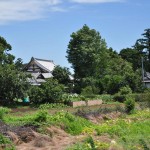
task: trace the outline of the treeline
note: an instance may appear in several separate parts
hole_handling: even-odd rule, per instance
[[[65,93],[77,93],[83,95],[89,96],[97,94],[105,94],[103,93],[113,94],[117,93],[122,89],[128,90],[134,92],[141,92],[145,89],[142,84],[141,65],[141,58],[145,59],[144,60],[145,71],[150,71],[150,29],[146,29],[143,35],[142,33],[143,38],[139,39],[135,42],[134,46],[130,48],[122,49],[119,54],[112,48],[108,48],[105,40],[101,36],[99,32],[94,29],[90,29],[86,24],[81,29],[71,34],[71,38],[68,45],[67,52],[67,61],[71,64],[75,74],[71,75],[71,74],[68,68],[59,66],[56,67],[53,72],[53,78],[44,83],[40,86],[31,86],[28,81],[29,75],[22,71],[23,66],[23,62],[21,58],[18,58],[15,62],[15,56],[10,53],[11,49],[11,45],[2,37],[0,37],[0,100],[12,101],[29,96],[35,103],[36,101],[43,102],[47,102],[48,99],[51,102],[62,99],[62,95]],[[70,75],[73,76],[74,80],[71,80]]]
[[[106,93],[113,94],[118,92],[120,88],[125,87],[129,87],[134,92],[141,92],[143,89],[142,83],[141,66],[141,58],[144,57],[144,64],[146,71],[150,71],[150,29],[146,29],[144,34],[142,34],[143,38],[137,40],[132,48],[128,48],[121,50],[119,54],[114,50],[112,48],[108,48],[105,40],[101,37],[100,33],[93,29],[91,29],[85,24],[81,29],[76,32],[71,34],[71,38],[68,46],[67,53],[67,58],[70,64],[71,63],[75,73],[74,75],[75,81],[75,91],[79,93],[82,92],[91,90],[94,93]]]

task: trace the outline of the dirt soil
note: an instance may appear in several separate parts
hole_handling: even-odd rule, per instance
[[[85,135],[76,136],[72,136],[68,134],[63,130],[59,128],[53,126],[49,127],[46,128],[46,134],[42,134],[37,132],[37,128],[33,126],[28,126],[12,127],[3,123],[4,122],[0,121],[0,133],[1,133],[12,140],[15,145],[17,150],[64,150],[69,146],[83,140],[85,136]]]

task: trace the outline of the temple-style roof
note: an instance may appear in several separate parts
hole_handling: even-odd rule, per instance
[[[28,73],[31,74],[32,77],[28,79],[28,83],[29,82],[33,85],[39,85],[44,82],[47,82],[44,80],[52,77],[53,77],[52,72],[54,70],[55,66],[54,62],[50,60],[41,59],[32,57],[29,63],[25,65],[25,66],[23,70]]]
[[[44,73],[48,73],[52,72],[55,67],[55,65],[53,61],[52,60],[48,60],[40,59],[32,57],[29,63],[25,66],[23,70],[27,71],[28,72],[37,72],[38,73],[39,72]]]

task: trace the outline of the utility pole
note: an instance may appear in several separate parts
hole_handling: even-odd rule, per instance
[[[144,68],[143,61],[143,57],[141,58],[142,60],[141,59],[142,63],[142,80],[144,84]]]

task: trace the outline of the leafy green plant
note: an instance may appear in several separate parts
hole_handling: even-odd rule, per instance
[[[5,107],[0,107],[0,120],[3,120],[5,114],[11,111],[9,110],[11,109],[9,109]]]
[[[89,143],[92,150],[96,150],[95,144],[93,139],[90,135],[86,140],[87,143]]]
[[[132,91],[130,87],[128,86],[124,86],[126,87],[121,87],[119,91],[120,95],[123,95],[132,94]]]
[[[135,100],[130,98],[126,98],[128,99],[125,101],[125,106],[126,112],[130,114],[131,112],[132,114],[135,108]]]
[[[150,150],[150,146],[149,148],[148,146],[144,139],[139,139],[139,143],[141,144],[144,149],[145,150]]]
[[[47,120],[47,118],[48,112],[44,110],[40,110],[36,115],[34,121],[37,122],[41,122],[39,123],[43,122],[46,122]]]
[[[0,135],[0,147],[2,144],[5,149],[6,150],[15,150],[15,148],[13,144],[9,139],[5,137],[1,134]],[[1,146],[0,148],[1,150]]]
[[[63,108],[70,107],[62,103],[44,103],[46,104],[41,104],[39,107],[39,109],[44,109],[42,110],[47,109],[52,109],[55,108],[53,109],[59,108]]]

